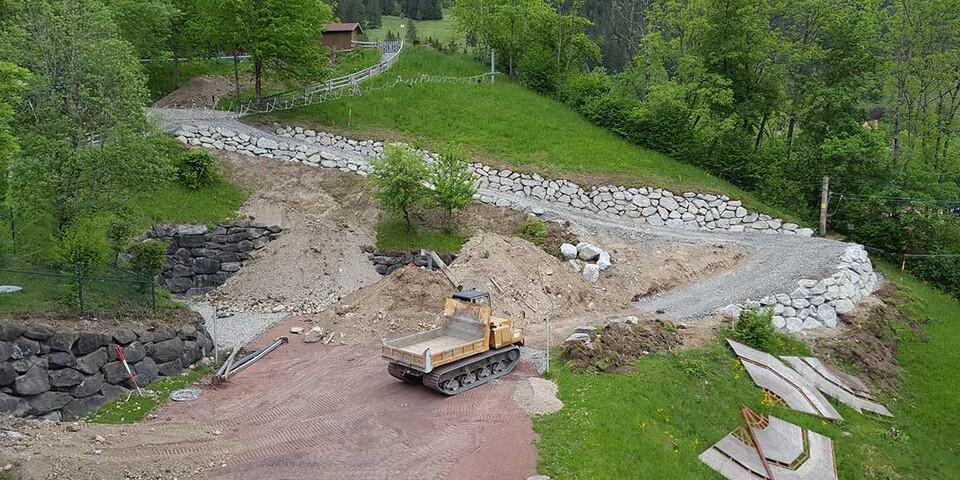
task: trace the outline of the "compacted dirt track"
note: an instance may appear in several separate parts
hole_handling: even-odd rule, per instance
[[[200,478],[237,480],[398,479],[522,479],[535,474],[536,453],[531,421],[512,400],[515,386],[534,372],[524,365],[499,382],[450,398],[415,385],[404,384],[389,376],[377,349],[364,346],[327,346],[303,343],[302,337],[291,336],[291,341],[220,387],[206,387],[197,401],[167,404],[154,420],[124,428],[88,425],[75,434],[55,423],[24,432],[34,440],[30,455],[15,460],[27,478],[107,479],[144,478]],[[300,320],[281,323],[255,341],[252,347],[268,344]],[[107,438],[104,443],[92,440],[97,434]]]
[[[496,385],[473,390],[457,397],[445,397],[421,387],[403,384],[389,376],[377,350],[359,346],[325,347],[304,343],[297,337],[239,376],[226,387],[206,390],[198,402],[173,404],[160,415],[173,422],[193,422],[209,424],[234,444],[228,456],[227,466],[210,473],[209,478],[239,479],[440,478],[522,478],[534,474],[536,457],[531,422],[512,401],[512,392],[523,371],[511,376]],[[258,343],[265,343],[289,329],[285,322],[263,336]]]

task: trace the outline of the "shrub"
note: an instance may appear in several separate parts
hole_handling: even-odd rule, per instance
[[[215,182],[219,175],[214,158],[210,153],[200,150],[191,150],[180,156],[176,163],[176,173],[178,178],[184,186],[195,190],[211,184]]]
[[[110,245],[112,252],[113,261],[116,262],[121,252],[123,252],[130,238],[133,234],[133,226],[129,218],[125,215],[115,215],[108,220],[106,227],[106,235]]]
[[[55,253],[65,269],[80,276],[89,275],[105,264],[109,256],[110,248],[103,232],[95,228],[92,224],[85,223],[77,226],[67,232],[55,249]]]
[[[381,205],[386,209],[402,215],[408,231],[412,230],[410,211],[412,207],[423,202],[426,197],[428,190],[425,185],[429,172],[423,158],[409,146],[402,145],[391,145],[386,147],[384,159],[372,161],[373,170],[370,177],[378,188],[377,197]]]
[[[772,309],[756,310],[758,309],[747,309],[742,311],[738,319],[735,323],[731,336],[740,342],[751,347],[761,350],[769,352],[775,347],[775,339],[776,333],[772,325],[772,319],[773,313]]]
[[[130,262],[130,268],[134,271],[148,278],[152,279],[162,271],[165,266],[166,259],[165,255],[167,248],[163,242],[155,241],[148,241],[134,244],[130,247],[129,252],[132,256]]]
[[[543,246],[546,242],[548,234],[547,226],[542,222],[534,220],[526,222],[519,227],[516,232],[517,236],[526,240],[538,246]]]
[[[446,222],[445,229],[449,231],[453,227],[449,223],[452,219],[453,211],[465,208],[471,201],[476,189],[472,172],[467,162],[463,160],[462,150],[457,146],[448,146],[442,152],[431,173],[430,180],[434,187],[433,194],[433,203],[446,212]]]

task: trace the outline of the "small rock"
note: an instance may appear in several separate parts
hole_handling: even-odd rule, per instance
[[[571,260],[577,258],[578,254],[578,249],[574,245],[567,243],[561,244],[560,250],[565,260]]]
[[[305,328],[296,326],[290,328],[290,333],[298,335],[302,334]]]
[[[586,264],[583,269],[582,275],[585,280],[590,283],[593,283],[597,281],[599,277],[600,269],[596,264]]]

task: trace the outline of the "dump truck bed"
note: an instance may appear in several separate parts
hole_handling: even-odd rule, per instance
[[[487,324],[481,316],[483,313],[479,306],[462,304],[448,300],[444,313],[442,325],[438,328],[390,340],[384,340],[382,348],[382,356],[389,361],[397,363],[428,373],[435,367],[457,361],[470,356],[485,352],[489,349],[486,333]]]

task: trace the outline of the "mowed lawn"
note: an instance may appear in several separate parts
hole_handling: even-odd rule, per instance
[[[556,478],[571,479],[669,478],[674,479],[717,479],[722,478],[697,460],[701,452],[741,424],[739,408],[743,404],[760,413],[776,415],[834,439],[840,479],[943,479],[960,478],[960,369],[960,303],[922,283],[889,267],[882,270],[904,291],[904,311],[922,323],[929,339],[925,342],[903,327],[898,358],[905,371],[900,391],[881,396],[896,416],[892,419],[862,415],[834,401],[845,420],[831,423],[767,403],[728,347],[719,343],[709,348],[672,355],[651,356],[637,362],[637,375],[575,373],[557,360],[552,378],[559,384],[564,410],[535,421],[535,428],[540,436],[540,472]]]
[[[382,27],[374,29],[369,29],[364,32],[371,41],[385,40],[388,30],[402,38],[406,38],[406,33],[411,22],[415,24],[419,39],[424,42],[429,38],[434,38],[441,41],[443,45],[447,45],[454,38],[461,47],[464,43],[463,37],[456,30],[456,20],[450,9],[445,9],[443,18],[439,20],[412,20],[408,18],[393,16],[382,16]]]
[[[627,142],[593,125],[563,104],[526,89],[499,76],[496,83],[465,84],[429,83],[383,87],[395,83],[398,76],[409,79],[425,74],[461,77],[482,74],[485,68],[470,57],[446,55],[423,47],[408,47],[390,73],[363,85],[368,94],[257,117],[251,121],[285,123],[342,133],[353,137],[406,141],[432,150],[450,142],[462,144],[477,160],[553,177],[566,176],[587,186],[607,182],[635,186],[663,187],[678,192],[691,190],[723,193],[744,201],[750,207],[789,219],[794,217],[762,203],[752,195],[693,166]]]

